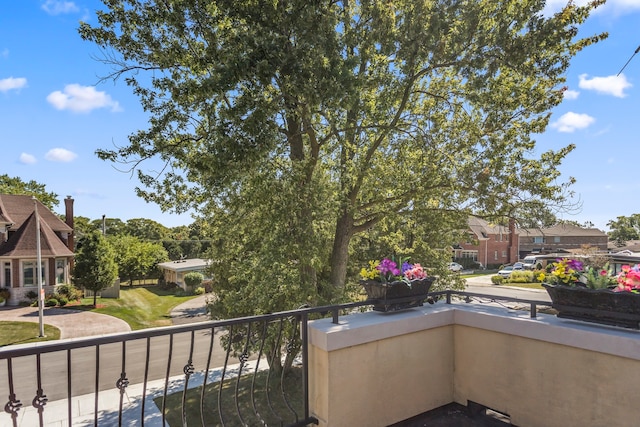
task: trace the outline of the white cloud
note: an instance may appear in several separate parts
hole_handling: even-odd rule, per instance
[[[564,99],[570,100],[574,100],[578,98],[580,93],[579,91],[570,90],[566,90],[564,93]]]
[[[9,54],[9,49],[5,48],[0,52],[0,56],[2,56],[4,58],[8,58]]]
[[[586,128],[595,122],[595,118],[592,117],[586,114],[581,114],[572,112],[568,112],[563,115],[555,122],[551,124],[551,127],[556,129],[560,132],[567,133],[571,133],[578,129],[582,129]]]
[[[587,74],[583,74],[579,76],[579,87],[588,90],[594,90],[599,93],[606,94],[621,98],[627,96],[624,92],[625,89],[632,87],[632,84],[628,82],[625,75],[621,73],[618,77],[613,75],[605,77],[594,77],[589,80]]]
[[[594,13],[605,13],[610,12],[616,15],[619,15],[640,10],[640,0],[608,0],[605,4],[595,9]],[[549,16],[559,11],[570,2],[568,0],[547,0],[543,13],[544,16]],[[592,0],[574,0],[573,3],[578,6],[584,6]]]
[[[40,7],[50,15],[55,15],[67,13],[71,13],[79,11],[78,5],[77,7],[74,2],[70,1],[52,0],[46,0]]]
[[[27,153],[22,152],[19,158],[19,161],[24,164],[35,164],[37,161],[35,157],[35,156],[32,155]]]
[[[6,92],[13,89],[17,90],[27,86],[27,78],[18,78],[8,77],[10,78],[0,79],[0,92]]]
[[[83,86],[76,84],[71,84],[64,87],[64,92],[58,91],[53,92],[47,96],[47,101],[59,110],[70,110],[76,112],[87,113],[94,109],[110,107],[112,112],[122,111],[118,102],[113,100],[106,92],[96,91],[95,87],[91,86]]]
[[[77,154],[65,149],[61,148],[55,148],[48,151],[45,156],[45,160],[56,162],[70,162],[77,158]]]

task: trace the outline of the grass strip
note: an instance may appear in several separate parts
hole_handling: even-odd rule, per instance
[[[0,329],[2,330],[2,334],[0,334],[0,346],[12,345],[39,342],[52,340],[56,340],[60,338],[60,330],[53,326],[45,324],[44,329],[45,337],[38,337],[39,333],[39,323],[31,322],[7,321],[0,321]]]
[[[282,425],[292,424],[295,420],[295,416],[289,407],[291,404],[300,419],[303,418],[303,395],[301,385],[301,368],[293,368],[284,376],[284,387],[281,386],[279,377],[268,377],[268,371],[259,371],[255,377],[255,408],[252,400],[251,389],[254,378],[253,373],[243,375],[238,383],[237,377],[225,379],[223,384],[220,405],[218,405],[218,399],[220,392],[220,382],[206,384],[203,407],[201,412],[201,401],[202,385],[188,390],[185,404],[187,425],[201,425],[201,413],[204,412],[204,426],[218,426],[222,424],[220,420],[220,406],[224,420],[224,425],[233,427],[265,425]],[[166,419],[169,426],[182,426],[182,405],[183,391],[167,395],[166,404]],[[161,410],[164,401],[161,396],[154,399],[156,406]],[[236,386],[238,390],[237,403],[245,424],[238,417],[236,405]],[[283,397],[282,389],[285,390],[287,401]]]

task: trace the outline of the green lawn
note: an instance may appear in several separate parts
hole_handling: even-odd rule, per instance
[[[2,334],[0,334],[0,347],[2,346],[29,343],[60,339],[60,330],[53,326],[44,324],[44,329],[45,337],[39,338],[39,323],[29,322],[7,321],[0,321],[0,329],[2,330]]]
[[[265,425],[283,425],[280,416],[287,420],[293,419],[289,404],[300,416],[303,412],[303,406],[300,369],[294,367],[291,372],[284,377],[285,385],[281,387],[279,377],[272,377],[267,383],[267,371],[261,371],[256,375],[255,382],[252,374],[243,375],[239,382],[236,377],[226,379],[221,393],[219,382],[207,384],[205,390],[203,406],[204,412],[204,426],[217,426],[221,425],[218,401],[219,398],[226,426],[234,427],[263,425],[262,420],[255,415],[255,410],[264,417]],[[196,424],[201,425],[201,386],[187,390],[185,404],[187,424]],[[182,405],[183,391],[167,395],[165,403],[165,412],[168,425],[173,426],[183,425],[182,418]],[[163,408],[163,397],[158,397],[153,400],[159,408]],[[244,424],[240,423],[236,412],[237,406],[245,420]],[[283,397],[282,389],[287,394],[286,401]],[[250,393],[253,387],[255,393]]]
[[[132,330],[136,330],[171,325],[170,312],[172,308],[196,296],[177,296],[171,291],[162,290],[156,286],[136,286],[132,287],[122,286],[120,292],[120,299],[98,298],[97,303],[97,308],[93,308],[93,298],[86,298],[77,303],[70,303],[64,308],[86,310],[109,315],[122,319],[129,324]]]

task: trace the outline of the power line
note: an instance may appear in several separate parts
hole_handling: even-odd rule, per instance
[[[624,69],[629,63],[634,56],[640,52],[640,46],[638,46],[633,54],[625,64],[622,68],[617,75],[618,76],[621,74]]]

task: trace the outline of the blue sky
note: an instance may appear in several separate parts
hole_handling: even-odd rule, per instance
[[[124,82],[99,81],[111,69],[97,60],[101,53],[96,46],[80,39],[77,29],[80,19],[96,25],[94,10],[103,7],[99,0],[17,0],[0,2],[0,139],[2,148],[0,173],[46,184],[47,190],[59,194],[61,203],[56,212],[64,213],[63,198],[70,194],[75,200],[75,214],[92,218],[149,218],[170,227],[192,223],[190,216],[164,213],[156,206],[136,197],[134,190],[138,183],[135,177],[116,169],[113,164],[99,160],[95,155],[96,149],[127,145],[127,135],[147,126],[147,119],[136,98]],[[537,153],[574,143],[578,146],[565,161],[561,169],[564,177],[574,176],[578,181],[573,188],[582,204],[581,212],[562,218],[581,222],[590,221],[605,231],[607,221],[640,212],[640,197],[634,198],[640,191],[640,169],[633,161],[640,134],[640,53],[632,59],[621,74],[617,74],[640,44],[640,0],[608,0],[580,30],[580,37],[608,31],[608,39],[581,52],[573,61],[567,75],[568,90],[563,103],[554,110],[550,126],[544,134],[537,136]],[[556,10],[567,0],[548,0],[547,10]]]

